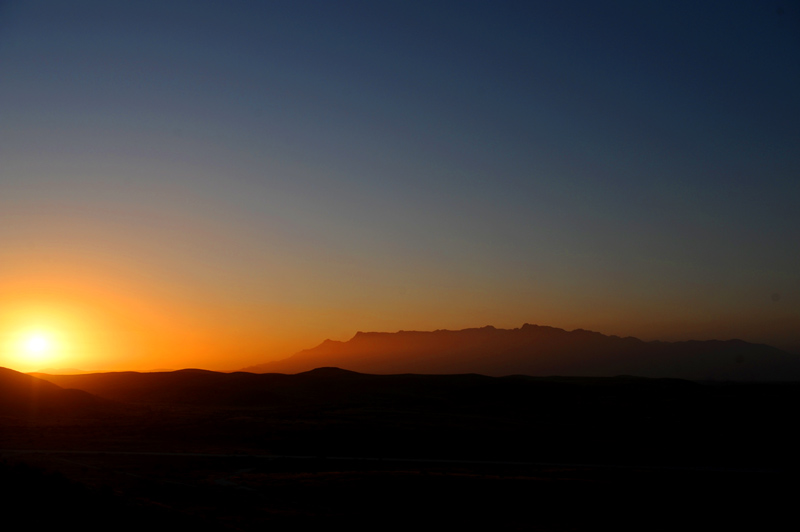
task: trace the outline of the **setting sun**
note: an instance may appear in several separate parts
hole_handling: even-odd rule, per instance
[[[20,362],[30,365],[35,365],[53,362],[58,356],[58,346],[52,333],[41,331],[27,332],[20,335],[15,351],[17,357]]]
[[[66,364],[73,365],[77,363],[74,345],[76,335],[85,336],[74,318],[70,319],[64,309],[58,309],[54,306],[34,305],[26,307],[9,305],[0,315],[0,366],[8,367],[20,371],[36,371]]]
[[[28,337],[24,344],[25,351],[32,356],[37,357],[45,356],[52,348],[52,342],[45,334],[35,334]]]

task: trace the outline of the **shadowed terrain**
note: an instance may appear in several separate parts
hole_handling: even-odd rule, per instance
[[[795,383],[699,383],[682,380],[629,377],[602,378],[457,375],[369,375],[333,368],[320,368],[296,375],[210,372],[196,369],[151,374],[131,372],[76,375],[38,375],[51,383],[144,408],[148,414],[140,419],[140,443],[156,446],[159,442],[195,450],[230,449],[287,454],[450,459],[579,462],[588,463],[771,467],[794,460],[793,439],[788,422],[800,396],[800,386]]]
[[[14,508],[21,512],[40,504],[25,496],[34,484],[70,522],[92,505],[108,509],[87,522],[86,530],[102,530],[108,519],[130,512],[129,530],[157,524],[206,530],[258,530],[269,527],[348,525],[352,529],[406,529],[410,526],[484,526],[502,530],[589,530],[603,524],[626,530],[670,530],[687,524],[764,526],[774,522],[792,507],[780,486],[792,478],[797,467],[797,440],[791,424],[800,395],[797,383],[701,383],[674,379],[443,375],[369,375],[329,367],[299,374],[220,373],[191,369],[172,372],[29,376],[2,369],[4,415],[0,420],[0,481],[20,486]],[[40,404],[54,404],[69,394],[83,399],[54,413],[29,409],[34,388]],[[63,524],[50,514],[36,517],[42,526]],[[84,404],[103,404],[114,410],[87,410]]]
[[[84,391],[76,389],[65,389],[51,382],[5,368],[0,367],[0,415],[25,418],[34,417],[47,417],[64,416],[68,417],[101,415],[119,412],[123,408],[111,401],[102,399]]]
[[[382,374],[403,373],[450,374],[457,373],[475,373],[498,376],[520,374],[541,376],[560,375],[602,377],[621,375],[677,378],[695,380],[735,380],[739,381],[800,380],[800,357],[769,346],[749,343],[739,340],[719,341],[647,342],[631,337],[623,338],[580,329],[571,331],[550,327],[525,324],[519,329],[497,329],[491,326],[455,331],[402,331],[395,333],[358,333],[348,342],[327,340],[315,348],[302,351],[290,358],[246,368],[250,372],[297,373],[324,366],[334,366],[361,372]]]

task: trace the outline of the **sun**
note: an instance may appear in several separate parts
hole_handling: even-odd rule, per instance
[[[40,333],[35,333],[27,338],[24,342],[24,349],[31,357],[36,358],[46,356],[52,349],[52,340],[47,336]]]
[[[22,370],[39,370],[41,365],[53,363],[60,358],[60,342],[57,336],[53,331],[37,329],[18,333],[11,349],[11,365]]]
[[[29,303],[17,307],[0,305],[0,366],[23,372],[31,372],[64,367],[65,363],[71,366],[75,364],[76,357],[80,360],[79,354],[76,349],[76,339],[86,338],[88,329],[77,316],[81,316],[81,312],[70,307],[65,308]]]

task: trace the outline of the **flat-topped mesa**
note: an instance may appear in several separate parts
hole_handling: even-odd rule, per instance
[[[564,329],[549,326],[545,326],[534,324],[524,323],[519,330],[528,332],[532,332],[536,331],[541,332],[568,332]]]
[[[437,373],[441,374],[474,373],[497,376],[516,374],[539,376],[614,376],[623,374],[646,377],[666,377],[696,380],[800,380],[800,356],[784,352],[772,347],[735,340],[720,341],[648,342],[632,337],[611,336],[584,329],[569,331],[560,328],[526,323],[516,329],[500,329],[490,326],[457,330],[378,332],[357,332],[350,340],[342,342],[329,340],[286,359],[245,369],[251,372],[299,373],[323,366],[333,366],[363,373]]]
[[[390,335],[397,334],[404,332],[405,331],[399,331],[398,333],[380,332],[367,332],[359,331],[348,341],[361,341],[368,340]],[[332,340],[327,340],[325,341],[329,342]]]

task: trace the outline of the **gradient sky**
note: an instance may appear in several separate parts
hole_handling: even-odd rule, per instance
[[[28,371],[43,366],[104,370],[197,367],[226,370],[281,358],[330,338],[344,341],[356,332],[494,326],[512,329],[526,322],[652,339],[739,338],[785,347],[800,347],[800,3],[793,1],[424,2],[62,1],[0,1],[0,365]],[[17,344],[32,331],[45,331],[57,346],[50,360],[24,360]]]

